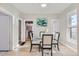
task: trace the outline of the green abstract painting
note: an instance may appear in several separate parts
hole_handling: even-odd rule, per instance
[[[47,19],[45,18],[37,18],[37,25],[44,27],[46,27],[48,22],[47,23]]]

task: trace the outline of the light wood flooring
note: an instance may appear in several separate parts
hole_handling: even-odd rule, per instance
[[[32,51],[30,53],[30,42],[28,41],[25,42],[27,43],[23,46],[19,46],[13,51],[4,52],[0,52],[0,56],[42,56],[41,52],[39,52],[38,47],[34,46],[36,47],[33,47]],[[60,45],[60,51],[57,50],[57,48],[53,47],[53,56],[76,56],[76,52],[75,52],[69,48],[61,44]],[[50,56],[50,52],[51,51],[48,50],[44,51],[45,56]]]

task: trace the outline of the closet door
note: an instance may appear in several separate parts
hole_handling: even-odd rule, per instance
[[[9,31],[10,33],[9,28],[9,16],[2,16],[4,15],[0,16],[0,51],[5,51],[9,50],[10,47],[9,46],[10,42],[9,41],[10,36],[9,38]]]

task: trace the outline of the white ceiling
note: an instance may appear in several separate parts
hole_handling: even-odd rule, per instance
[[[69,6],[72,4],[69,3],[47,3],[47,7],[43,8],[41,7],[41,3],[13,3],[14,6],[20,11],[25,14],[57,14],[61,12]]]

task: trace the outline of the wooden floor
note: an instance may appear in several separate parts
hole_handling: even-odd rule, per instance
[[[0,56],[42,56],[41,52],[39,52],[38,47],[35,47],[37,46],[33,47],[33,49],[30,53],[30,42],[28,40],[24,46],[18,46],[14,51],[4,52],[0,52]],[[76,56],[76,52],[72,51],[71,49],[61,44],[60,45],[60,51],[57,50],[57,48],[53,47],[53,56]],[[50,56],[50,51],[49,50],[45,50],[44,52],[45,56]]]

